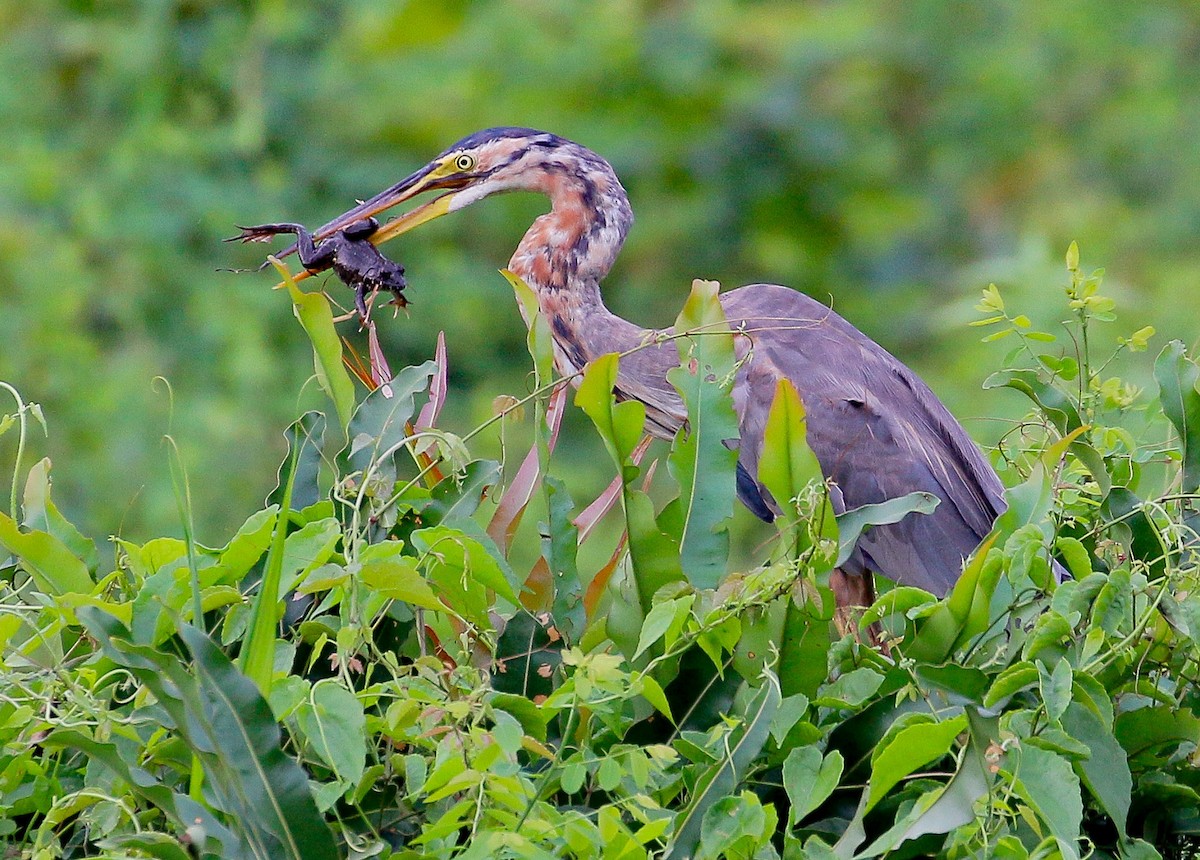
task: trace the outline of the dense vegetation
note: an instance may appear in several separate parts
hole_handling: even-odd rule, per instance
[[[492,424],[531,421],[536,441],[499,462],[472,456],[479,433],[446,430],[447,356],[392,374],[376,348],[367,362],[342,351],[326,296],[287,285],[330,405],[293,422],[277,489],[224,546],[208,548],[192,540],[190,488],[208,476],[172,470],[184,539],[119,540],[103,553],[63,517],[51,499],[48,462],[22,459],[43,412],[24,403],[0,425],[16,454],[10,515],[0,515],[0,545],[8,552],[0,608],[0,828],[16,857],[577,858],[1186,857],[1200,830],[1200,776],[1193,764],[1200,738],[1200,603],[1195,529],[1200,483],[1200,367],[1178,341],[1160,348],[1145,390],[1124,381],[1155,332],[1118,323],[1098,272],[1084,272],[1072,245],[1065,288],[1057,289],[1064,326],[1042,331],[989,286],[977,308],[987,341],[1015,346],[987,384],[1021,390],[1034,407],[995,452],[1013,482],[1008,510],[944,601],[909,586],[888,589],[858,622],[880,627],[884,649],[834,634],[828,572],[863,529],[929,508],[918,494],[833,516],[794,390],[781,385],[770,412],[759,478],[789,509],[755,562],[730,565],[729,519],[734,507],[734,456],[717,441],[730,435],[733,346],[711,283],[697,282],[676,323],[681,364],[669,377],[689,407],[689,425],[667,450],[643,449],[641,404],[613,401],[616,355],[592,362],[574,393],[552,375],[547,324],[535,316],[528,337],[534,391],[521,401],[498,399]],[[573,411],[586,414],[619,477],[588,505],[555,454],[560,420]],[[519,564],[519,521],[535,496],[546,514]],[[1074,577],[1057,586],[1049,564],[1056,555]],[[585,563],[582,548],[602,541],[602,564]],[[512,279],[518,302],[532,302],[527,286]],[[617,521],[615,537],[595,528],[603,518]]]
[[[270,488],[267,476],[283,450],[275,429],[292,419],[309,364],[304,343],[260,280],[215,271],[260,262],[252,253],[221,244],[237,224],[293,219],[314,225],[406,174],[462,135],[491,125],[530,124],[579,140],[611,159],[630,192],[638,222],[605,291],[617,311],[647,325],[671,322],[695,276],[735,285],[768,279],[824,299],[922,373],[979,440],[993,444],[1002,427],[977,418],[1020,415],[1017,395],[980,395],[978,367],[989,359],[964,329],[977,283],[995,280],[1040,325],[1057,319],[1047,284],[1069,239],[1083,237],[1091,253],[1110,263],[1110,295],[1168,337],[1193,338],[1199,207],[1200,11],[1192,0],[1062,2],[921,0],[640,2],[636,0],[394,0],[342,4],[324,0],[24,0],[0,6],[0,117],[0,374],[54,415],[55,434],[31,444],[57,460],[58,502],[90,537],[119,533],[136,541],[177,528],[160,435],[175,433],[184,461],[206,478],[193,486],[197,533],[217,544]],[[523,327],[498,276],[540,199],[499,198],[428,228],[393,250],[413,276],[411,323],[381,332],[397,365],[423,361],[443,328],[454,347],[452,415],[464,426],[482,421],[496,392],[524,393]],[[602,460],[578,432],[565,435],[561,453],[599,490]],[[173,400],[150,383],[157,375],[172,381]],[[480,454],[498,455],[493,438],[483,437]]]

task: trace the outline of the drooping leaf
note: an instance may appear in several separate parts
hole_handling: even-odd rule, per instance
[[[965,714],[945,721],[920,723],[904,728],[891,737],[887,745],[872,762],[867,811],[874,807],[896,783],[912,772],[945,756],[949,753],[957,736],[965,729],[967,724]]]
[[[22,504],[23,524],[28,530],[43,531],[53,536],[74,555],[85,563],[90,571],[94,573],[100,560],[94,541],[86,537],[61,514],[51,497],[50,458],[43,458],[31,468],[26,481]]]
[[[847,561],[861,535],[870,527],[896,523],[912,513],[925,515],[933,513],[940,501],[935,495],[924,492],[914,492],[876,504],[864,505],[844,512],[836,517],[838,530],[839,550],[834,566],[839,566]]]
[[[180,831],[197,824],[202,827],[207,837],[222,846],[219,856],[229,858],[253,857],[245,843],[214,816],[211,810],[193,799],[166,786],[150,772],[130,762],[114,743],[98,741],[77,730],[66,729],[53,731],[41,743],[49,749],[68,748],[79,750],[91,760],[103,764],[126,783],[132,792],[163,812]],[[206,852],[205,856],[211,856],[217,852]]]
[[[1066,759],[1056,754],[1031,745],[1023,745],[1008,754],[1014,760],[1017,792],[1037,815],[1047,824],[1052,834],[1064,843],[1072,846],[1078,840],[1083,813],[1079,779]]]

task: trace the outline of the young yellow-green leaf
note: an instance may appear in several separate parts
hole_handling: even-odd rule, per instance
[[[536,293],[523,279],[507,269],[503,269],[499,271],[512,287],[518,302],[518,306],[527,326],[527,348],[534,362],[535,384],[538,388],[551,382],[553,374],[553,339],[548,321],[540,311]]]
[[[763,445],[758,468],[758,478],[780,505],[786,506],[811,483],[824,481],[820,465],[807,443],[805,409],[797,389],[789,380],[780,378],[777,384],[765,427]]]
[[[623,469],[624,465],[641,437],[645,419],[645,406],[637,401],[614,402],[613,390],[617,380],[619,361],[617,353],[609,353],[595,359],[587,366],[575,397],[575,404],[591,418],[619,469]]]
[[[6,514],[0,513],[0,546],[19,559],[41,592],[50,596],[58,596],[69,593],[89,594],[94,584],[86,564],[70,552],[66,546],[51,534],[41,531],[21,531],[16,522]]]
[[[415,558],[404,556],[397,556],[392,558],[369,561],[362,566],[360,576],[364,585],[385,597],[402,601],[434,611],[445,611],[446,607],[437,597],[433,590],[417,570]]]
[[[898,782],[912,772],[945,756],[949,753],[958,734],[965,730],[967,723],[965,714],[939,723],[920,723],[904,729],[892,736],[889,745],[873,760],[869,788],[867,810],[873,808],[887,793]]]
[[[1080,261],[1078,243],[1072,240],[1067,250],[1065,259],[1068,270],[1073,272],[1078,270]]]

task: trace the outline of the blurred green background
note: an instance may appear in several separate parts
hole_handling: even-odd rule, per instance
[[[0,378],[44,406],[52,432],[33,452],[53,456],[59,504],[92,535],[179,533],[162,435],[176,436],[190,471],[200,540],[221,543],[272,487],[284,429],[300,405],[316,405],[309,348],[271,276],[216,271],[260,262],[262,249],[221,244],[235,225],[283,219],[318,224],[413,170],[463,134],[495,124],[540,127],[583,142],[610,159],[629,190],[638,220],[606,290],[613,309],[646,325],[671,322],[693,277],[786,283],[825,300],[925,376],[981,442],[995,441],[1004,426],[982,418],[1022,413],[1019,394],[979,390],[1005,351],[965,327],[981,287],[993,280],[1040,325],[1061,314],[1062,254],[1071,238],[1080,240],[1085,266],[1105,265],[1123,317],[1111,337],[1150,322],[1166,337],[1195,338],[1200,242],[1200,8],[1193,2],[905,2],[466,0],[229,2],[27,0],[0,5]],[[496,273],[544,202],[515,196],[493,199],[387,246],[410,270],[411,316],[381,325],[394,367],[428,357],[438,330],[447,331],[454,393],[449,427],[464,431],[488,415],[494,395],[526,391],[524,331],[507,285]],[[563,443],[594,484],[607,478],[585,427],[575,423]]]

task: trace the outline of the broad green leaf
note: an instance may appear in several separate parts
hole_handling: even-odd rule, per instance
[[[943,722],[927,722],[910,726],[892,736],[889,743],[875,758],[872,765],[867,806],[868,811],[876,805],[895,784],[912,772],[949,754],[956,738],[968,726],[965,714]]]
[[[339,418],[339,423],[344,432],[348,427],[353,413],[355,398],[354,385],[342,361],[342,344],[334,326],[333,315],[328,298],[320,291],[306,293],[299,288],[287,268],[272,257],[272,262],[283,278],[293,303],[293,311],[310,339],[314,352],[314,367],[319,384],[333,402]]]
[[[310,701],[301,706],[297,713],[299,727],[321,759],[329,765],[341,783],[356,785],[364,773],[366,749],[365,719],[362,705],[356,696],[333,680],[325,680],[312,686]]]
[[[735,366],[733,340],[717,295],[718,284],[697,280],[676,322],[675,333],[698,332],[694,337],[680,337],[677,343],[681,365],[668,371],[667,378],[682,397],[689,418],[677,434],[668,461],[673,476],[681,489],[682,526],[679,540],[681,565],[690,583],[697,588],[714,588],[726,573],[729,553],[729,525],[732,520],[735,495],[737,452],[726,443],[739,438],[740,433],[731,395]]]
[[[1037,666],[1030,662],[1021,662],[1009,666],[996,677],[982,703],[988,708],[993,708],[1005,702],[1018,692],[1031,688],[1039,682],[1040,674]]]
[[[843,771],[844,764],[842,754],[836,749],[824,757],[816,745],[794,748],[784,762],[782,770],[784,786],[791,804],[789,827],[795,826],[825,801],[836,788]]]
[[[1126,752],[1111,732],[1091,709],[1076,702],[1071,702],[1063,714],[1062,725],[1069,736],[1087,746],[1090,756],[1073,764],[1084,784],[1115,824],[1122,839],[1126,838],[1126,825],[1131,803],[1132,779]]]
[[[372,472],[373,476],[390,487],[396,478],[398,457],[403,451],[410,436],[409,427],[415,413],[417,395],[427,390],[437,370],[436,362],[426,361],[420,365],[407,367],[398,372],[392,379],[368,394],[355,410],[347,431],[348,445],[340,452],[339,457],[346,471]]]
[[[1030,745],[1022,745],[1008,753],[1015,764],[1016,790],[1029,806],[1048,826],[1052,834],[1063,842],[1072,845],[1078,840],[1083,813],[1079,780],[1068,761],[1060,756]]]
[[[282,600],[303,576],[329,560],[341,538],[341,526],[337,520],[331,518],[306,524],[302,528],[287,535],[285,539],[280,581],[274,594],[276,600]]]
[[[691,856],[700,839],[702,823],[705,813],[721,798],[732,794],[746,774],[749,767],[765,745],[768,738],[770,725],[782,698],[777,678],[769,670],[764,672],[763,683],[741,716],[741,723],[726,743],[724,756],[700,776],[685,808],[680,812],[673,837],[664,855],[665,860],[680,860]]]
[[[946,833],[976,820],[975,809],[977,801],[989,791],[993,780],[990,764],[986,759],[988,749],[999,734],[999,718],[984,718],[968,707],[967,713],[970,735],[958,769],[936,800],[916,819],[910,822],[897,843],[924,835]]]
[[[788,379],[779,379],[765,425],[763,444],[758,467],[758,478],[780,505],[786,507],[812,482],[822,483],[824,478],[816,457],[807,444],[805,409],[798,392]]]
[[[417,569],[417,560],[412,557],[397,555],[391,558],[372,560],[363,564],[360,574],[363,584],[375,592],[391,599],[401,600],[411,604],[435,611],[445,611],[446,607],[437,597],[435,593]]]
[[[751,856],[758,846],[769,842],[775,831],[777,820],[773,807],[765,807],[755,794],[744,790],[741,794],[722,798],[706,811],[702,824],[700,844],[696,856],[700,860],[715,860],[728,857]]]
[[[85,562],[78,558],[58,539],[45,531],[21,531],[16,522],[6,514],[0,513],[0,546],[18,558],[33,580],[39,590],[52,597],[71,593],[88,594],[92,591],[94,584]]]

